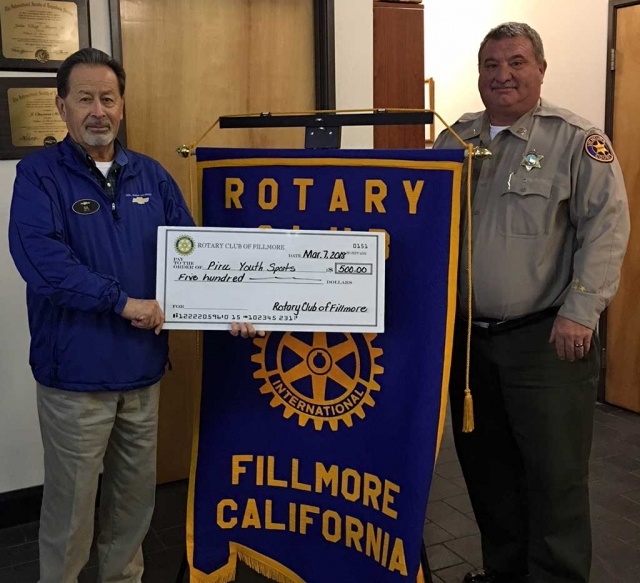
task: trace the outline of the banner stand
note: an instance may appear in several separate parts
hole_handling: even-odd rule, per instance
[[[414,111],[410,110],[403,111],[395,110],[378,109],[373,113],[326,113],[287,115],[273,115],[267,111],[259,116],[225,116],[220,118],[220,129],[305,127],[305,149],[340,149],[341,141],[342,127],[347,126],[417,125],[428,125],[433,123],[434,116],[433,112],[421,110]],[[421,548],[421,565],[425,583],[433,583],[424,542],[422,539]],[[176,583],[181,583],[188,568],[188,559],[186,549],[176,579]]]

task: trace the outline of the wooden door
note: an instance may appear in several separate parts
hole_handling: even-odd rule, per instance
[[[424,6],[412,3],[398,3],[384,2],[375,0],[374,8],[374,108],[400,108],[423,109],[425,102],[424,75]],[[374,147],[394,149],[403,148],[414,148],[423,149],[425,145],[425,126],[375,126],[374,131]]]
[[[615,72],[612,134],[614,147],[623,171],[628,194],[631,219],[631,233],[628,250],[623,266],[620,288],[607,313],[606,379],[605,392],[605,401],[640,413],[640,304],[638,300],[638,291],[640,283],[640,169],[637,159],[640,118],[639,98],[640,94],[640,3],[617,9],[615,39]]]
[[[199,216],[198,198],[189,194],[188,162],[175,154],[176,147],[197,140],[218,116],[269,111],[313,110],[315,102],[313,0],[119,0],[123,63],[127,74],[126,102],[127,146],[161,162],[179,184],[194,215]],[[170,357],[173,369],[166,374],[162,383],[158,452],[158,481],[162,483],[187,477],[189,470],[193,412],[200,385],[200,343],[196,332],[170,332]],[[233,147],[304,147],[303,129],[219,130],[213,131],[201,145]]]

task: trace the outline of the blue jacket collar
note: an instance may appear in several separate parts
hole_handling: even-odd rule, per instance
[[[77,167],[79,162],[83,167],[89,170],[95,167],[95,162],[91,156],[77,143],[68,134],[61,144],[62,156],[62,162],[71,167]],[[128,150],[127,151],[116,138],[115,145],[115,154],[114,161],[119,167],[135,173],[137,169],[137,165],[135,161],[131,161]]]

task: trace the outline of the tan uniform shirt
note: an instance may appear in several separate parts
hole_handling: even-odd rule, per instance
[[[493,154],[492,159],[474,160],[472,208],[472,261],[474,318],[514,319],[555,306],[560,306],[559,314],[594,330],[601,313],[616,292],[630,228],[627,200],[621,169],[604,134],[583,118],[541,99],[540,105],[490,140],[488,115],[484,112],[466,114],[452,127],[462,139],[475,145],[487,147]],[[466,204],[463,204],[459,282],[459,298],[462,308],[466,307],[468,301]],[[434,148],[460,148],[459,142],[446,130],[439,136]]]

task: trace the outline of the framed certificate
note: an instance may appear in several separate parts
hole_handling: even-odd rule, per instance
[[[43,1],[21,0],[0,0],[0,69],[11,70],[55,71],[67,57],[81,48],[90,46],[90,38],[88,0],[51,0]]]
[[[299,231],[293,230],[160,227],[158,235],[158,255],[156,297],[165,315],[165,329],[229,330],[232,321],[250,322],[259,330],[350,332],[384,332],[385,252],[384,233],[347,231]]]
[[[19,159],[43,147],[51,146],[64,139],[67,133],[66,125],[59,116],[55,103],[56,91],[56,79],[51,77],[26,78],[22,77],[0,77],[0,159]]]

